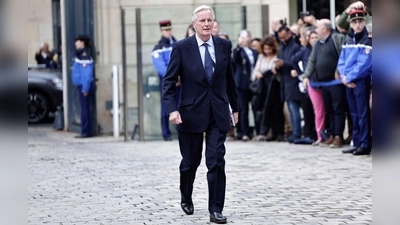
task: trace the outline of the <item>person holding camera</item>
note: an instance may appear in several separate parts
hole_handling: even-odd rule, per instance
[[[360,10],[364,11],[365,17],[365,23],[368,24],[372,24],[372,17],[367,11],[367,7],[366,5],[367,1],[365,0],[351,0],[350,3],[351,3],[343,12],[340,16],[337,22],[337,26],[338,26],[348,32],[350,32],[352,28],[351,29],[350,22],[350,12],[354,10]]]

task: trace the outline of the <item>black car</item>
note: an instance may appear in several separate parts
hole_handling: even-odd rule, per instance
[[[28,123],[38,123],[43,121],[49,118],[54,117],[54,112],[57,111],[57,106],[62,106],[63,98],[63,86],[61,70],[48,69],[36,68],[28,68]]]

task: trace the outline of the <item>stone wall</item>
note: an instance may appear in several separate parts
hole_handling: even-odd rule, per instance
[[[127,66],[128,86],[128,107],[132,110],[138,108],[137,64],[135,8],[141,7],[142,54],[143,64],[143,77],[145,93],[149,98],[144,98],[144,108],[145,134],[147,138],[157,137],[161,138],[160,117],[160,91],[146,91],[146,81],[159,80],[151,61],[151,51],[160,38],[158,20],[168,19],[172,20],[173,34],[177,40],[184,38],[186,30],[191,22],[191,13],[195,7],[204,4],[214,7],[216,18],[220,23],[221,31],[228,33],[234,45],[239,32],[242,28],[242,16],[241,5],[245,4],[247,8],[247,27],[252,33],[254,37],[263,37],[262,24],[261,4],[269,4],[269,18],[280,17],[289,18],[289,2],[294,0],[235,1],[231,0],[207,1],[169,0],[167,6],[163,0],[143,1],[120,0],[120,1],[105,0],[96,2],[95,15],[95,43],[98,53],[96,65],[97,85],[97,110],[98,122],[103,132],[108,133],[112,131],[112,115],[104,109],[106,101],[112,99],[111,80],[111,69],[113,64],[122,64],[122,59],[120,6],[126,10],[125,22]],[[137,121],[130,120],[128,130],[132,130]]]
[[[28,0],[28,22],[27,26],[28,30],[27,29],[28,43],[28,64],[36,64],[35,58],[35,54],[38,50],[41,42],[47,42],[49,45],[49,49],[52,50],[53,48],[53,38],[52,15],[52,9],[51,5],[52,1],[50,0]]]

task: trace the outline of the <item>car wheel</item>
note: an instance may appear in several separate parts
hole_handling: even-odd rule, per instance
[[[42,121],[47,117],[49,110],[50,107],[49,102],[45,96],[41,93],[35,92],[30,92],[32,93],[28,93],[28,122],[31,123],[37,123]]]

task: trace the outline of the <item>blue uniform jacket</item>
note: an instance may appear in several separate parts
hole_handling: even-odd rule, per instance
[[[364,30],[360,33],[355,34],[352,30],[347,36],[346,44],[342,48],[338,63],[338,70],[340,74],[342,79],[345,75],[347,83],[352,82],[358,79],[362,79],[372,75],[372,42],[365,27]]]
[[[151,55],[153,64],[161,78],[164,78],[167,68],[168,64],[170,60],[170,56],[172,51],[172,47],[170,39],[163,37],[162,37],[159,42],[154,48]],[[172,38],[173,43],[177,42],[176,41],[174,37],[172,37]]]
[[[90,89],[92,83],[94,79],[93,76],[93,59],[91,58],[89,50],[86,48],[78,50],[77,50],[76,54],[76,58],[73,65],[72,72],[72,81],[74,85],[78,86],[82,86],[82,93],[88,93]],[[86,66],[84,67],[83,65],[85,62]]]

